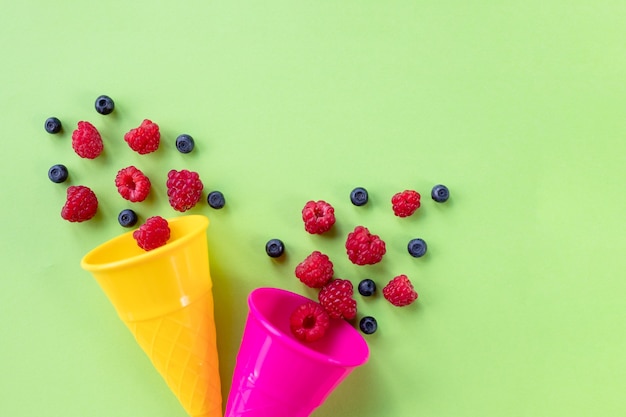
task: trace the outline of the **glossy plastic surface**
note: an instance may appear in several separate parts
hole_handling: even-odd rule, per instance
[[[344,320],[331,320],[331,326],[324,338],[312,343],[303,343],[293,337],[289,328],[289,317],[295,308],[309,300],[302,296],[284,290],[271,288],[258,288],[251,293],[248,300],[250,309],[237,359],[226,410],[226,417],[308,417],[350,373],[354,368],[365,363],[369,356],[369,350],[366,342],[357,330]]]
[[[138,247],[130,232],[112,239],[89,252],[81,261],[81,266],[92,273],[139,344],[176,395],[187,412],[194,417],[221,417],[221,388],[218,367],[212,284],[210,276],[206,232],[209,222],[205,216],[191,215],[168,220],[172,235],[167,244],[154,250],[147,252]]]

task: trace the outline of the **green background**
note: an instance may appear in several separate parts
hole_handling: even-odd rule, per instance
[[[221,212],[202,204],[190,211],[210,217],[208,238],[215,298],[221,373],[226,397],[245,318],[247,293],[258,286],[276,286],[314,297],[293,275],[294,267],[314,249],[330,254],[337,276],[356,282],[370,276],[382,287],[393,275],[408,274],[420,295],[417,304],[395,309],[380,296],[368,301],[357,295],[359,313],[377,316],[380,331],[367,338],[372,357],[334,392],[314,416],[616,416],[626,414],[625,196],[626,168],[626,4],[622,1],[276,1],[231,1],[113,2],[25,1],[4,5],[1,15],[0,116],[3,163],[0,301],[0,415],[13,417],[54,416],[184,417],[185,413],[119,319],[92,277],[78,266],[81,257],[94,246],[124,231],[116,222],[117,212],[127,207],[112,183],[117,170],[133,163],[146,172],[154,186],[148,201],[132,205],[142,217],[179,215],[168,205],[164,183],[169,168],[199,171],[207,192],[219,188],[228,202]],[[360,223],[386,240],[388,253],[379,265],[358,267],[349,263],[343,249],[345,235]],[[88,184],[101,200],[98,215],[88,223],[70,224],[59,217],[67,185]],[[299,211],[309,199],[323,199],[336,206],[337,224],[328,236],[310,236],[303,229]],[[104,136],[105,153],[95,160],[82,160],[70,149],[71,132],[79,120],[91,120]],[[127,147],[121,137],[147,117],[160,125],[163,141],[158,152],[140,157]],[[407,188],[423,194],[423,205],[414,216],[402,220],[391,213],[390,197]],[[264,243],[275,236],[285,240],[288,256],[278,263],[264,255]],[[191,133],[198,147],[191,155],[178,154],[172,143],[179,133]],[[45,177],[49,166],[64,162],[71,172],[67,184],[54,184]],[[430,247],[426,257],[414,260],[406,252],[407,240],[423,237]],[[111,116],[97,115],[92,104],[99,94],[109,94],[117,104]],[[355,185],[368,188],[371,200],[365,208],[352,206],[347,195]],[[447,204],[437,205],[428,196],[435,183],[447,183],[453,196]],[[52,114],[63,120],[65,131],[56,137],[43,131],[43,121]]]

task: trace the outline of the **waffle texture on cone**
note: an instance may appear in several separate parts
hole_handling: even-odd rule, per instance
[[[218,357],[214,347],[216,343],[212,295],[209,291],[202,297],[186,307],[165,316],[149,320],[126,323],[145,353],[149,356],[154,366],[158,370],[187,412],[193,417],[221,417],[221,392]]]

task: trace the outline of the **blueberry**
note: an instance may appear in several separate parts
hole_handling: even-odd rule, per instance
[[[358,291],[361,295],[366,296],[371,296],[375,293],[376,289],[376,286],[374,281],[370,279],[364,279],[359,283],[358,287]]]
[[[220,209],[224,207],[225,205],[225,199],[222,193],[218,191],[213,191],[208,194],[207,201],[210,207],[214,208],[215,209]]]
[[[118,216],[118,220],[121,226],[126,227],[132,227],[137,223],[138,219],[136,214],[133,210],[129,209],[125,209],[120,212]]]
[[[113,100],[109,97],[105,95],[101,95],[96,99],[95,104],[95,108],[97,112],[103,115],[107,115],[114,111],[114,104]]]
[[[425,254],[427,250],[427,245],[426,243],[423,239],[419,238],[415,238],[417,239],[412,239],[408,244],[408,251],[411,256],[416,257],[421,257]]]
[[[61,121],[57,118],[55,117],[51,117],[47,119],[46,120],[44,126],[45,129],[48,133],[53,134],[59,133],[61,131],[62,127]]]
[[[277,258],[281,256],[284,252],[284,246],[283,242],[279,239],[272,239],[267,242],[265,247],[267,255],[273,258]]]
[[[353,189],[351,193],[350,194],[350,198],[352,203],[357,206],[361,206],[365,205],[368,201],[368,194],[367,190],[361,187],[356,187],[358,188]]]
[[[444,185],[439,184],[434,186],[431,192],[431,196],[433,200],[439,203],[442,203],[448,200],[449,196],[449,192],[448,188]]]
[[[184,153],[190,153],[194,148],[195,143],[193,139],[190,135],[186,134],[182,134],[177,137],[176,142],[176,147],[179,152]]]
[[[360,328],[363,333],[368,334],[373,334],[377,329],[377,322],[375,318],[370,316],[365,316],[360,320],[359,325]]]
[[[68,177],[68,170],[63,164],[58,164],[51,167],[48,172],[48,176],[51,181],[57,183],[61,183],[65,181]]]

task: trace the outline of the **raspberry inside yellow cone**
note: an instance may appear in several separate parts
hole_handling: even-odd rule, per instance
[[[92,274],[112,303],[121,319],[133,334],[137,342],[149,357],[189,415],[193,417],[222,417],[221,406],[221,388],[219,376],[213,301],[206,234],[209,222],[207,217],[199,215],[188,215],[168,220],[172,235],[167,244],[148,252],[138,247],[131,231],[114,238],[90,251],[81,261],[81,266]]]

